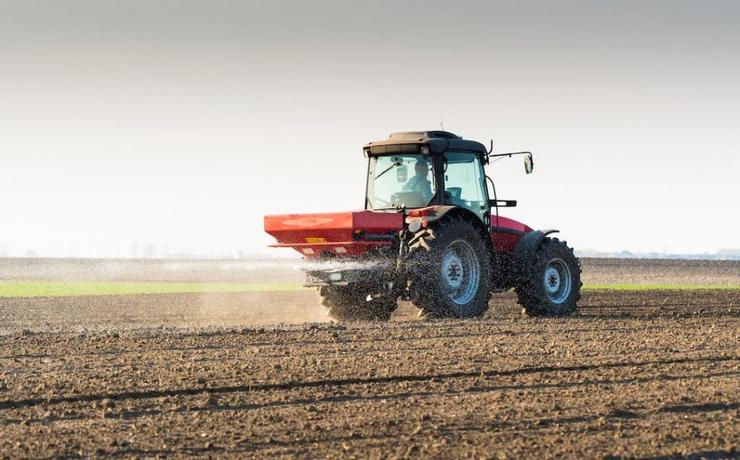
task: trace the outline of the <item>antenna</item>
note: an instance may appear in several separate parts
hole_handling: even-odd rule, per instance
[[[440,130],[443,131],[444,131],[444,125],[443,120],[440,116]]]

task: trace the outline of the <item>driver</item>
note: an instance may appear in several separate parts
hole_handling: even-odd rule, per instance
[[[428,162],[424,160],[418,160],[415,164],[415,175],[403,186],[403,191],[411,192],[415,192],[420,194],[424,203],[428,203],[432,197],[431,182],[428,180],[429,166]]]

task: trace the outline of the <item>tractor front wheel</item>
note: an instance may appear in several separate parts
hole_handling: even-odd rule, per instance
[[[556,238],[545,238],[528,262],[528,266],[523,268],[523,272],[516,290],[519,302],[522,306],[525,313],[531,316],[563,316],[571,314],[576,310],[582,284],[580,277],[581,273],[580,264],[570,247]]]
[[[328,309],[328,315],[333,319],[339,322],[372,321],[388,321],[392,313],[397,307],[396,299],[391,299],[386,297],[368,298],[367,290],[354,286],[341,286],[321,287],[319,291],[322,305]]]

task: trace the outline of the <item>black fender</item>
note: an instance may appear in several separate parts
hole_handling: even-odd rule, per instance
[[[406,227],[409,231],[413,240],[413,234],[421,235],[423,232],[417,233],[420,229],[429,227],[432,224],[448,216],[453,217],[461,218],[469,222],[474,228],[478,230],[488,250],[492,253],[492,258],[495,253],[492,241],[486,227],[480,218],[473,212],[463,207],[446,205],[437,205],[426,208],[422,208],[417,210],[412,210],[405,219]]]
[[[428,225],[441,219],[447,216],[457,216],[463,218],[468,221],[481,232],[482,236],[487,234],[486,227],[478,215],[467,209],[459,206],[449,205],[437,205],[426,208],[423,208],[410,212],[406,219],[406,223],[409,225],[416,221],[420,227],[426,228]],[[410,228],[415,231],[413,227]]]
[[[543,230],[536,230],[528,233],[523,236],[513,251],[512,257],[513,261],[513,265],[518,277],[524,273],[524,268],[529,266],[529,261],[543,240],[550,234],[559,232],[559,230],[553,229],[547,229]]]

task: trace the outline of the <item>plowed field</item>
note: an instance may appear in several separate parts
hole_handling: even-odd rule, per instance
[[[496,295],[485,319],[466,321],[416,321],[413,306],[403,303],[390,323],[339,325],[325,321],[314,291],[209,293],[17,298],[0,298],[0,457],[155,456],[388,458],[407,457],[560,458],[564,457],[737,458],[740,432],[740,289],[586,290],[578,314],[569,318],[547,319],[522,317],[512,294]],[[718,278],[730,287],[740,264],[727,263],[708,271],[686,263],[687,283],[705,284]],[[625,265],[585,261],[584,281],[602,285],[625,275]],[[640,270],[653,270],[655,264],[626,263],[634,279],[645,279]],[[680,273],[685,268],[672,266],[658,271]],[[26,267],[23,280],[39,271]]]

